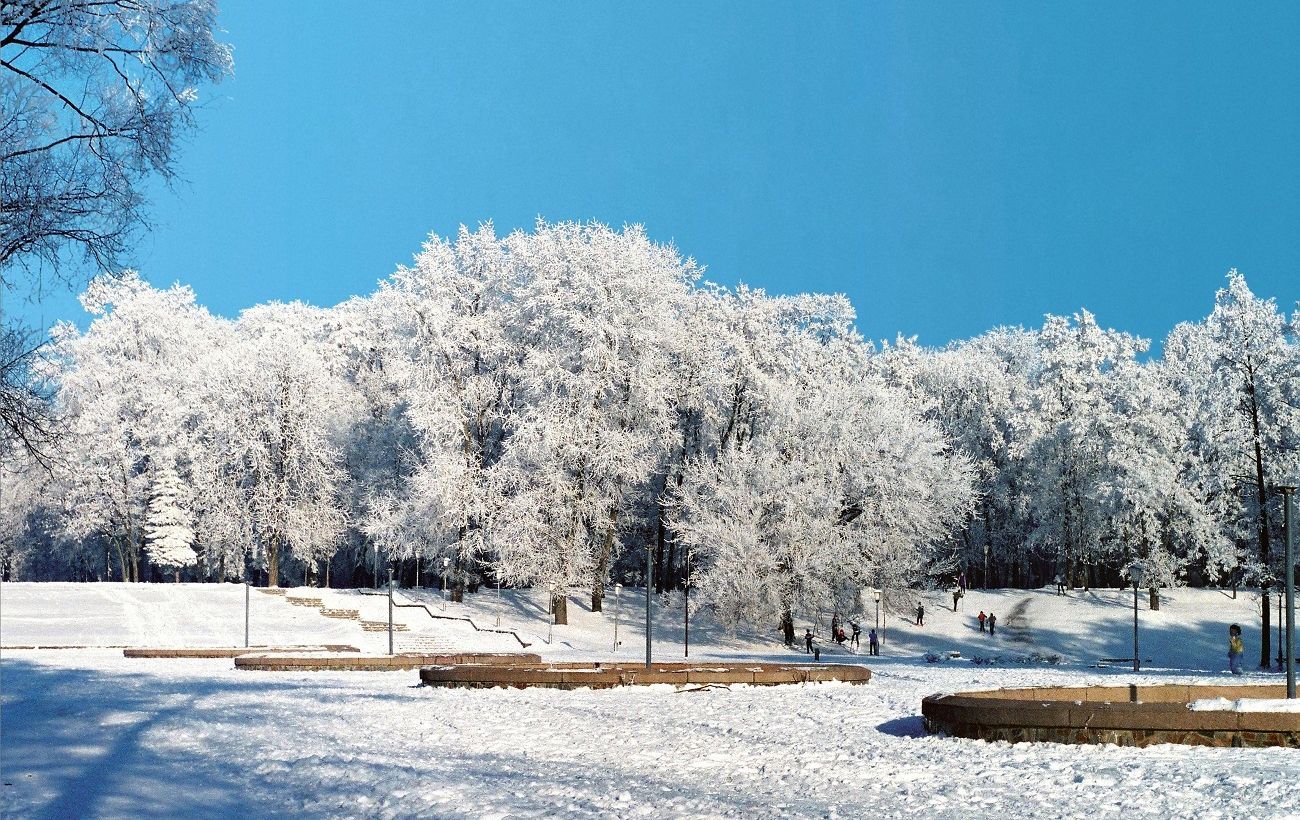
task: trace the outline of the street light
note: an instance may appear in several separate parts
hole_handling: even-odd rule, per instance
[[[393,639],[393,579],[394,571],[392,567],[388,568],[388,587],[387,591],[388,605],[388,653],[390,656],[394,654]]]
[[[442,608],[446,610],[447,586],[447,572],[450,562],[450,558],[443,555],[442,564],[443,569],[442,574]]]
[[[873,594],[875,605],[875,628],[879,631],[880,625],[880,611],[881,591],[878,589],[873,590]]]
[[[1134,596],[1133,611],[1134,615],[1133,636],[1133,645],[1134,649],[1133,668],[1134,672],[1140,671],[1139,645],[1138,638],[1138,591],[1143,581],[1145,569],[1141,562],[1135,562],[1129,566],[1128,572],[1133,584]]]
[[[652,635],[651,612],[651,603],[653,576],[653,563],[654,553],[652,547],[647,543],[646,554],[645,581],[645,639],[646,643],[645,654],[645,668],[650,671],[652,664]]]
[[[1285,615],[1286,647],[1287,699],[1296,699],[1296,691],[1294,635],[1295,607],[1294,597],[1295,589],[1295,563],[1291,521],[1292,515],[1292,498],[1300,482],[1300,470],[1288,477],[1287,483],[1276,488],[1284,496],[1283,509],[1283,535],[1285,543],[1285,585],[1286,611]]]
[[[618,651],[619,642],[618,638],[619,622],[619,594],[622,588],[622,583],[616,583],[613,585],[614,595],[614,617],[615,621],[614,628],[614,653]]]

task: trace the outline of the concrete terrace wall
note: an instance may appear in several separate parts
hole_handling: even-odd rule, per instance
[[[332,655],[303,653],[295,655],[254,653],[236,656],[233,663],[237,669],[253,671],[378,671],[421,668],[427,666],[445,664],[472,664],[485,665],[531,663],[540,662],[540,656],[532,653],[486,653],[430,654],[407,653],[392,655]]]
[[[859,684],[869,682],[871,671],[861,666],[830,664],[803,665],[724,663],[680,663],[656,663],[648,671],[643,665],[582,663],[520,664],[505,666],[451,665],[429,667],[421,670],[421,679],[425,684],[446,687],[479,688],[505,687],[516,688],[540,687],[565,689],[588,688],[609,688],[618,686],[664,684],[676,686],[726,684],[770,685],[838,681]]]
[[[923,699],[922,712],[928,731],[962,737],[1013,742],[1108,743],[1126,746],[1145,746],[1164,743],[1225,747],[1234,746],[1277,746],[1300,748],[1300,713],[1213,711],[1191,711],[1187,703],[1201,699],[1285,698],[1285,686],[1169,686],[1154,686],[1009,689],[933,696]]]

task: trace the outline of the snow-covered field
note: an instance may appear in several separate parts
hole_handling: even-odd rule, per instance
[[[1226,680],[1221,655],[1228,621],[1252,622],[1252,597],[1186,590],[1174,592],[1150,618],[1148,672],[1090,668],[1084,663],[1131,652],[1131,594],[1125,611],[1121,592],[1063,598],[1044,592],[971,593],[965,613],[942,612],[937,594],[928,603],[925,629],[889,620],[885,656],[871,661],[871,684],[751,687],[680,692],[664,687],[595,691],[444,690],[420,687],[414,672],[286,674],[235,671],[230,660],[132,660],[111,649],[5,650],[0,668],[0,764],[3,816],[592,816],[890,816],[1035,818],[1065,816],[1300,817],[1300,753],[1282,750],[1011,745],[923,736],[919,700],[931,692],[1007,686]],[[234,643],[242,641],[242,587],[5,584],[0,589],[0,645]],[[575,625],[548,630],[528,596],[516,594],[447,607],[524,630],[544,655],[610,657],[614,620],[569,603]],[[254,642],[347,642],[372,652],[386,639],[254,592]],[[699,621],[692,630],[692,656],[791,658],[763,635],[730,637]],[[986,604],[1002,618],[1026,600],[1018,627],[989,640],[965,618]],[[662,609],[656,658],[680,658],[680,610]],[[630,596],[620,617],[621,656],[632,658],[643,652]],[[924,652],[951,650],[1002,660],[989,666],[962,659],[927,664]],[[462,648],[498,638],[440,621]],[[1032,653],[1066,655],[1063,664],[1020,663]],[[1277,674],[1251,673],[1245,682],[1276,682]]]

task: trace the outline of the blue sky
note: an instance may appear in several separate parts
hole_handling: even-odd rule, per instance
[[[271,298],[331,304],[365,292],[416,252],[426,235],[492,219],[501,233],[543,219],[638,223],[708,267],[707,278],[781,292],[844,292],[857,307],[861,332],[878,340],[902,332],[934,346],[1003,324],[1038,325],[1044,313],[1091,309],[1103,324],[1159,339],[1178,321],[1205,316],[1229,266],[1240,267],[1255,291],[1292,308],[1300,293],[1300,7],[1282,3],[833,3],[681,4],[546,3],[301,3],[222,0],[220,20],[236,53],[236,77],[212,89],[180,168],[187,182],[155,195],[154,227],[134,260],[152,282],[191,284],[204,304],[225,316]],[[27,309],[47,322],[79,313],[69,295]]]

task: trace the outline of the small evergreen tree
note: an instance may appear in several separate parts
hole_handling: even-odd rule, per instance
[[[155,480],[153,493],[149,503],[146,521],[146,551],[151,562],[164,569],[171,568],[174,572],[174,579],[178,583],[181,568],[194,562],[196,557],[193,547],[195,535],[190,525],[185,488],[173,468],[167,467],[160,471]]]

